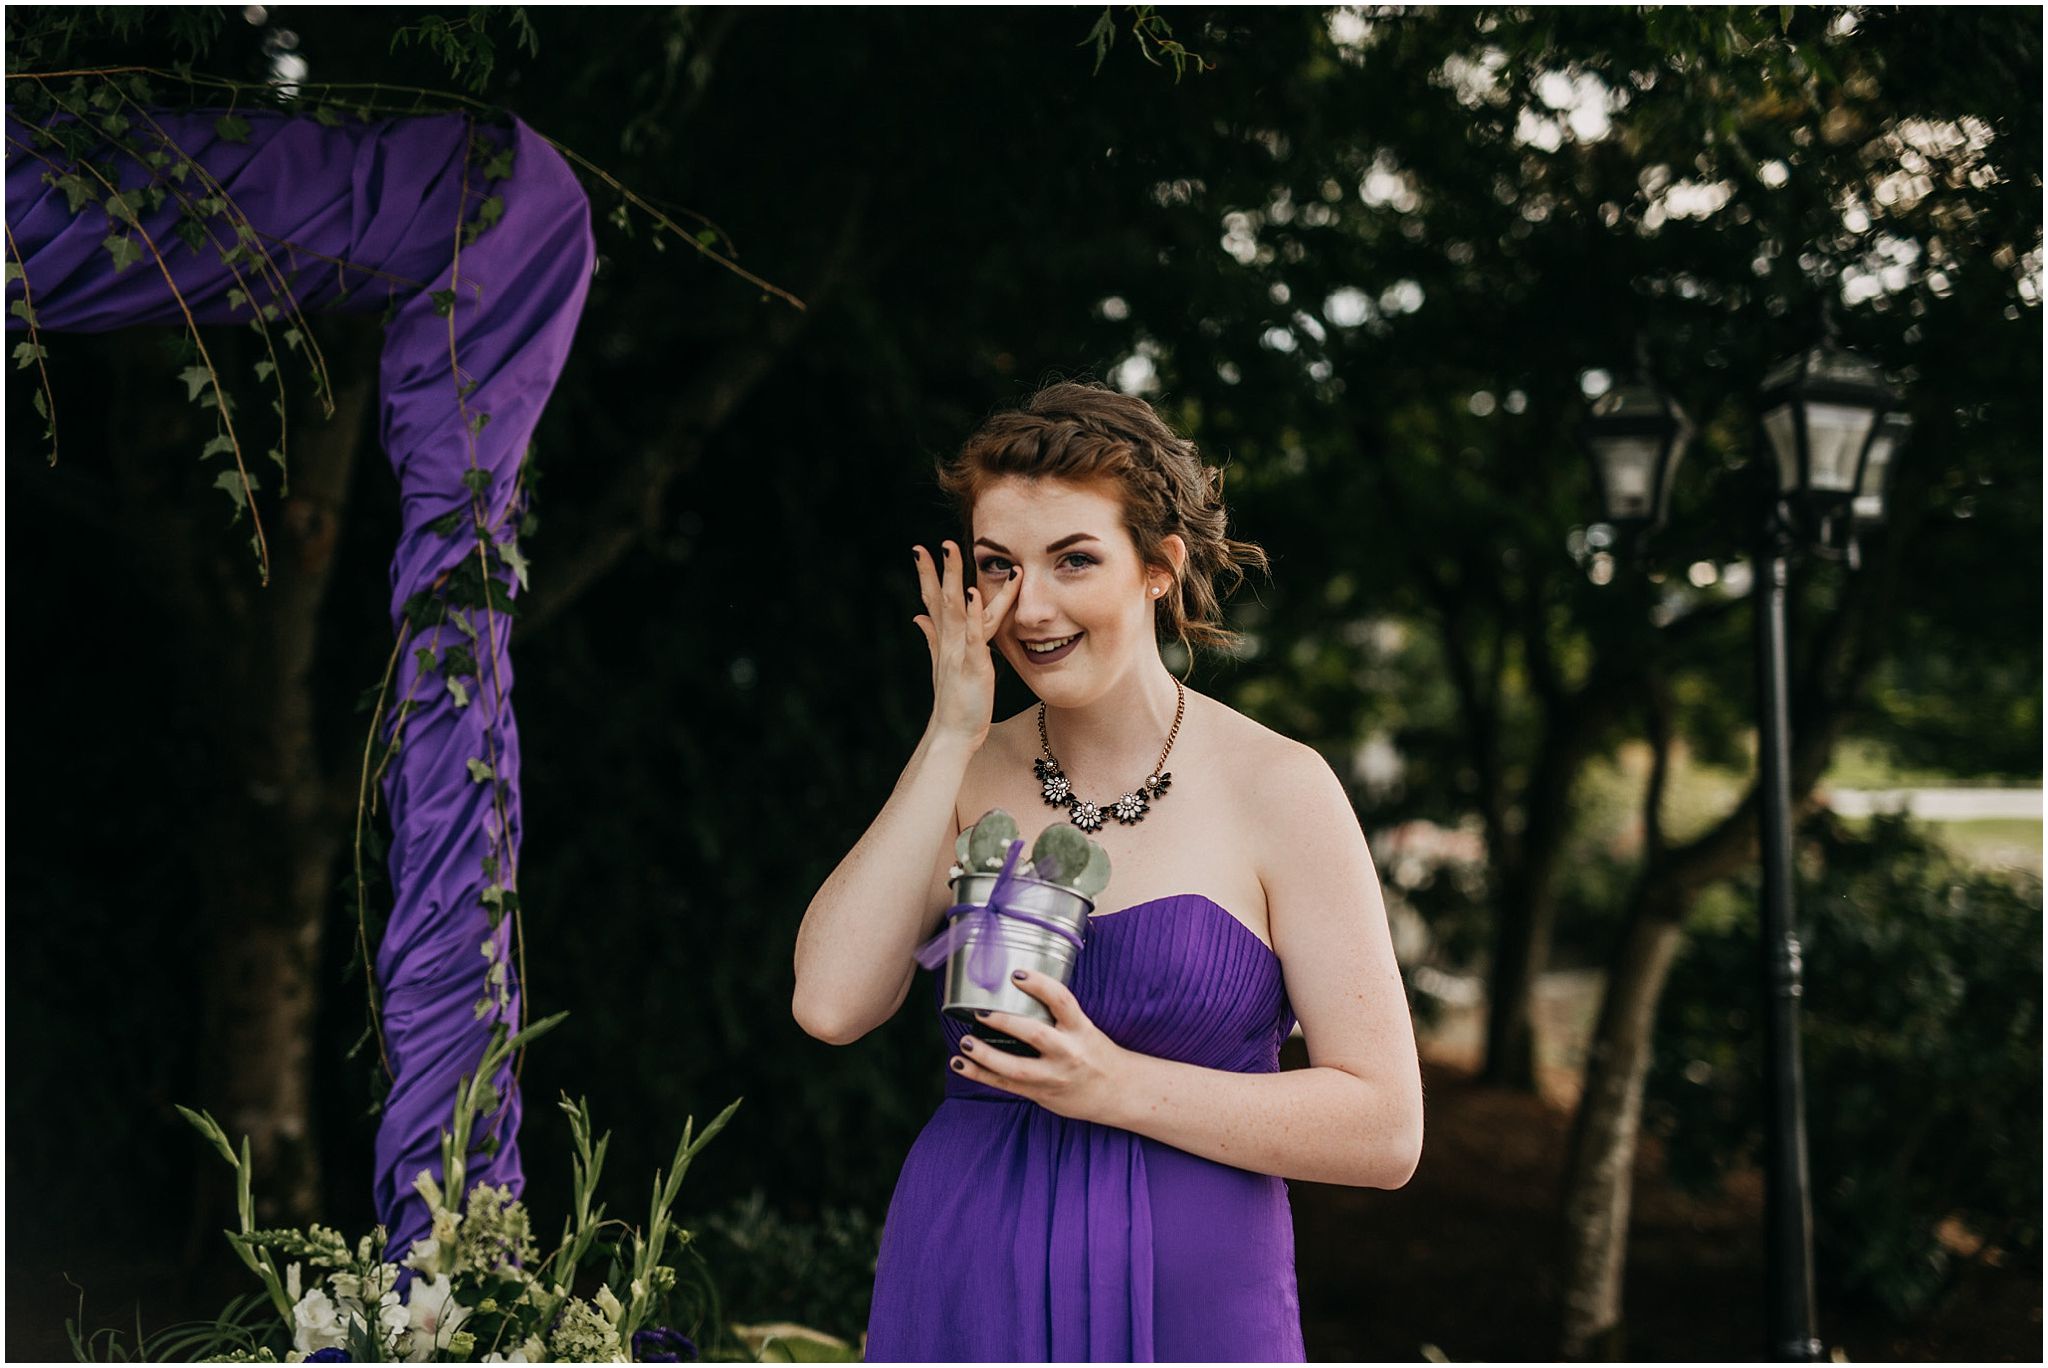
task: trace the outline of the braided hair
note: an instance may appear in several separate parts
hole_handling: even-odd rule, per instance
[[[1260,545],[1226,536],[1227,512],[1222,499],[1223,470],[1203,464],[1196,444],[1176,434],[1146,401],[1095,382],[1064,381],[1041,388],[1017,407],[991,416],[935,474],[967,533],[963,545],[974,543],[972,511],[979,494],[1001,478],[1051,479],[1074,484],[1104,483],[1115,489],[1126,529],[1145,567],[1174,573],[1174,585],[1154,606],[1159,639],[1178,638],[1192,667],[1196,647],[1231,653],[1241,645],[1242,635],[1222,626],[1222,598],[1244,581],[1249,566],[1270,574],[1270,561]],[[1176,574],[1163,543],[1167,534],[1178,534],[1187,546],[1187,559]],[[1227,577],[1230,584],[1219,592],[1218,581]]]

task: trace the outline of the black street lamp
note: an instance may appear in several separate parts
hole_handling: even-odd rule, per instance
[[[1624,538],[1645,536],[1664,525],[1674,470],[1694,436],[1694,426],[1674,399],[1644,373],[1625,378],[1593,400],[1578,437],[1590,460],[1602,504],[1602,518]]]
[[[1775,1361],[1818,1361],[1824,1352],[1815,1331],[1812,1227],[1798,1015],[1802,969],[1792,893],[1789,782],[1789,716],[1784,609],[1788,554],[1802,545],[1859,564],[1854,528],[1883,520],[1887,476],[1911,425],[1877,365],[1835,346],[1831,318],[1826,341],[1783,360],[1767,374],[1760,399],[1756,449],[1776,455],[1774,492],[1759,520],[1754,582],[1759,720],[1762,873],[1761,954],[1766,1003],[1767,1143],[1766,1191],[1768,1352]],[[1640,386],[1636,394],[1602,406],[1602,395],[1580,430],[1609,519],[1641,535],[1662,523],[1673,471],[1691,433],[1676,405]],[[1660,409],[1677,417],[1653,432],[1648,413]]]

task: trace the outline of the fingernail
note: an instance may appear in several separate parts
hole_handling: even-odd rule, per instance
[[[971,1052],[974,1047],[974,1043],[973,1039],[964,1037],[960,1043],[960,1049],[964,1052]]]
[[[1013,980],[1021,982],[1025,980],[1028,976],[1028,971],[1020,969],[1013,972],[1012,976]]]
[[[977,1018],[986,1019],[990,1014],[988,1010],[982,1009],[977,1009],[975,1014]]]
[[[956,1071],[964,1070],[964,1060],[957,1057],[951,1060],[951,1067]]]

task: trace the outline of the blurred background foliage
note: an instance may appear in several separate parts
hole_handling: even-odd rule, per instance
[[[801,316],[592,195],[601,256],[576,350],[538,433],[534,592],[515,636],[526,836],[521,868],[532,1012],[573,1016],[526,1064],[528,1195],[541,1213],[562,1208],[569,1179],[557,1091],[589,1096],[618,1174],[652,1172],[682,1117],[748,1098],[682,1198],[826,1286],[822,1328],[858,1327],[859,1263],[909,1142],[940,1096],[942,1052],[922,980],[897,1021],[842,1050],[805,1038],[788,1015],[792,935],[811,895],[875,815],[925,723],[931,691],[908,547],[954,535],[929,472],[989,409],[1057,376],[1094,375],[1150,397],[1227,471],[1234,532],[1270,549],[1275,572],[1232,601],[1245,653],[1195,661],[1191,684],[1322,750],[1350,783],[1368,833],[1419,820],[1454,829],[1525,782],[1542,726],[1530,632],[1568,683],[1605,657],[1662,652],[1629,581],[1662,623],[1742,596],[1751,398],[1768,363],[1809,336],[1820,297],[1840,298],[1844,339],[1903,376],[1916,422],[1887,532],[1915,546],[1875,672],[1845,727],[1889,768],[2037,785],[2040,772],[2040,13],[2026,9],[1173,9],[1172,33],[1209,66],[1148,65],[1124,8],[1098,73],[1085,41],[1096,10],[606,8],[528,11],[536,52],[509,11],[309,8],[123,11],[19,6],[6,15],[12,69],[139,59],[258,79],[295,56],[309,79],[478,88],[659,203],[708,215],[750,269],[807,299]],[[137,592],[171,550],[110,537],[94,509],[179,507],[246,573],[217,492],[186,487],[175,368],[155,336],[50,338],[66,460],[8,463],[16,672],[9,889],[9,1236],[119,1222],[129,1241],[216,1256],[220,1213],[183,1200],[204,1156],[169,1107],[195,1095],[198,1002],[264,986],[207,979],[201,870],[234,830],[195,830],[190,814],[245,795],[207,743],[213,645]],[[2040,1199],[1991,1180],[2039,1161],[2019,1109],[1958,1169],[1927,1141],[1905,1159],[1880,1137],[2038,1090],[2038,895],[1962,871],[1886,826],[1865,843],[1831,834],[1807,890],[1809,1123],[1817,1170],[1845,1176],[1815,1198],[1833,1269],[1901,1316],[1925,1304],[1928,1222],[1958,1210],[2001,1230]],[[1747,1151],[1755,1043],[1727,1014],[1754,983],[1750,890],[1734,886],[1679,970],[1653,1092],[1677,1163],[1705,1176]],[[1646,573],[1603,565],[1582,534],[1598,508],[1571,436],[1586,372],[1624,366],[1641,336],[1703,428]],[[385,569],[397,515],[390,474],[367,448],[355,472],[312,688],[320,753],[348,772],[364,736],[351,705],[389,653]],[[338,893],[324,931],[313,1070],[327,1222],[367,1230],[370,1151],[360,983],[341,983],[354,916]],[[1619,697],[1575,802],[1554,963],[1599,963],[1633,867],[1635,703]],[[1745,609],[1659,659],[1700,785],[1672,791],[1708,821],[1748,764],[1753,690]],[[1486,870],[1428,861],[1394,891],[1429,930],[1429,963],[1469,970],[1490,944]],[[1795,572],[1794,641],[1842,590],[1839,565]],[[1904,1075],[1879,1069],[1911,1010],[1946,1035]],[[18,381],[6,406],[18,453],[41,431]],[[783,1315],[762,1271],[734,1315]],[[1491,665],[1477,693],[1460,692],[1459,659]],[[1005,673],[998,716],[1031,701]],[[1500,763],[1475,760],[1476,715]],[[392,38],[438,16],[434,42]],[[335,348],[357,324],[320,321]]]

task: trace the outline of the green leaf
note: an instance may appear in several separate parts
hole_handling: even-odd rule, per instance
[[[22,319],[29,326],[34,327],[35,321],[32,309],[27,298],[14,300],[10,306],[10,313]]]
[[[497,545],[500,557],[514,572],[522,591],[528,588],[528,577],[529,563],[518,548],[516,541],[508,541]]]
[[[479,412],[471,414],[470,418],[469,427],[472,434],[479,434],[490,421],[491,415],[487,412]]]
[[[416,658],[420,673],[427,673],[436,671],[439,663],[435,652],[431,647],[421,647],[416,650]]]
[[[16,345],[13,353],[18,370],[25,368],[47,355],[46,349],[34,342],[24,341]]]
[[[86,205],[97,202],[101,191],[96,182],[82,175],[68,174],[51,181],[55,186],[66,194],[69,212],[75,215]],[[45,180],[52,179],[46,174]]]
[[[459,710],[468,706],[470,700],[465,686],[451,674],[444,677],[445,686],[454,698],[454,707]]]
[[[323,104],[314,108],[312,112],[313,118],[322,125],[331,127],[340,125],[342,121],[340,113],[331,106]]]
[[[456,297],[456,292],[452,289],[431,292],[430,297],[433,303],[436,315],[444,317],[449,315]]]
[[[488,494],[491,483],[490,471],[479,468],[475,468],[465,472],[461,478],[465,487],[477,494]]]
[[[31,402],[38,415],[48,419],[49,413],[45,396],[43,389],[39,387],[32,392]]]
[[[234,114],[230,113],[223,115],[215,121],[215,130],[218,136],[225,141],[243,143],[248,141],[250,126],[247,121]]]
[[[248,305],[249,297],[245,290],[237,287],[229,290],[226,295],[226,301],[231,311]]]
[[[106,238],[103,244],[113,257],[115,273],[119,273],[142,258],[144,250],[128,236],[121,234],[113,234]]]
[[[289,349],[297,349],[302,340],[302,335],[299,329],[293,328],[285,330],[283,337]]]
[[[202,452],[200,459],[204,460],[215,455],[231,454],[234,450],[234,441],[225,434],[220,434],[208,442]]]
[[[266,358],[256,362],[254,367],[256,376],[260,381],[267,379],[276,369],[276,363]]]
[[[253,472],[246,476],[246,492],[244,486],[245,477],[236,470],[222,470],[217,477],[214,487],[226,490],[236,503],[235,521],[239,521],[242,513],[247,507],[248,495],[260,490],[260,484]]]
[[[494,773],[490,766],[478,758],[472,757],[466,761],[469,774],[474,782],[482,783],[494,778]]]
[[[503,180],[509,178],[512,173],[514,152],[509,146],[500,151],[482,166],[482,175],[488,180]]]
[[[183,381],[188,386],[188,401],[196,399],[210,385],[212,378],[210,370],[205,365],[192,365],[180,371],[177,378]]]
[[[474,515],[467,509],[459,509],[429,523],[429,530],[443,537],[453,535],[467,526],[472,525]]]
[[[23,277],[24,273],[21,265],[14,261],[10,260],[0,264],[0,277],[4,277],[4,282],[11,282],[16,279]]]
[[[141,197],[138,190],[113,193],[105,199],[104,208],[110,219],[132,225],[139,221],[135,201]]]
[[[202,250],[210,239],[202,221],[189,217],[183,217],[173,231],[195,252]]]

